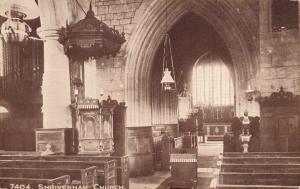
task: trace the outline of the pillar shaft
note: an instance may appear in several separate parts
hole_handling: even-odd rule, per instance
[[[70,89],[70,85],[69,62],[68,57],[64,53],[63,47],[58,41],[58,33],[56,28],[52,28],[50,29],[44,29],[41,36],[46,40],[44,43],[44,71],[42,87],[43,103],[42,111],[43,113],[43,128],[71,128],[72,126],[71,112],[69,106],[71,102]]]

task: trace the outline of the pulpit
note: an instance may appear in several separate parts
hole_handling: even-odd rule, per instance
[[[75,130],[78,141],[78,153],[84,154],[89,153],[110,154],[114,151],[113,130],[113,114],[114,108],[119,104],[115,101],[109,99],[100,103],[98,99],[83,99],[78,102],[76,109],[77,114],[76,121]]]
[[[53,153],[76,154],[86,154],[109,155],[116,155],[121,156],[125,155],[125,118],[126,108],[125,103],[119,103],[115,100],[113,100],[109,97],[108,99],[101,102],[97,99],[81,99],[76,103],[72,104],[73,120],[73,128],[45,129],[36,129],[36,148],[37,152],[45,153],[47,150],[46,145],[51,145],[48,150]]]

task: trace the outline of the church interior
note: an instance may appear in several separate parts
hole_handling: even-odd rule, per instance
[[[23,189],[94,188],[154,189],[181,188],[204,189],[296,189],[300,187],[300,14],[300,4],[298,0],[21,0],[1,0],[0,9],[0,188]]]

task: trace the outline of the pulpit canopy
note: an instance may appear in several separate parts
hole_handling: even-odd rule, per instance
[[[94,58],[111,55],[115,56],[119,51],[122,45],[125,41],[124,33],[121,34],[120,32],[114,29],[109,27],[103,22],[97,19],[90,5],[90,8],[87,13],[85,18],[81,20],[74,24],[69,25],[62,31],[62,35],[60,41],[64,46],[65,53],[69,58],[74,59],[82,59],[84,60],[90,57],[94,57]]]

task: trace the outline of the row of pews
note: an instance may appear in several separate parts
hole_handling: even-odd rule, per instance
[[[220,157],[219,165],[218,176],[216,180],[214,180],[215,184],[216,185],[212,184],[212,188],[223,189],[233,189],[237,188],[242,189],[300,189],[300,153],[274,152],[261,152],[257,153],[253,152],[247,153],[229,152],[227,153],[223,153]]]
[[[42,185],[67,186],[78,186],[86,188],[93,188],[103,186],[118,186],[129,189],[128,156],[97,156],[79,155],[73,156],[57,155],[39,156],[41,155],[20,154],[16,155],[12,154],[0,154],[0,188],[11,188],[12,184],[18,184],[27,185],[34,189]]]

